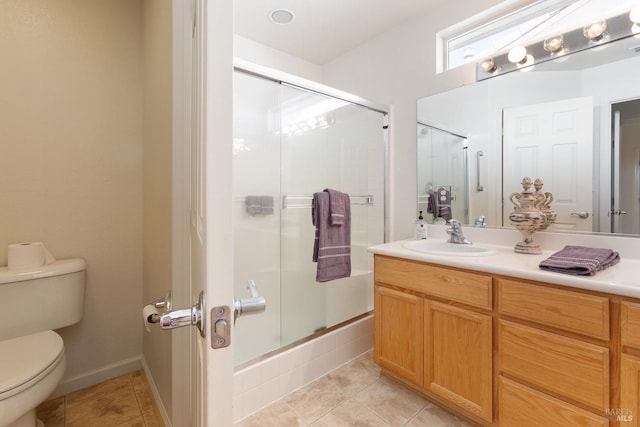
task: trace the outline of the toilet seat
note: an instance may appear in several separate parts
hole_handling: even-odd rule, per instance
[[[56,368],[64,358],[64,344],[62,339],[55,331],[50,330],[19,337],[0,341],[0,402],[17,394],[39,382]]]

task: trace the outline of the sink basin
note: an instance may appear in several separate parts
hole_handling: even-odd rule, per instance
[[[496,252],[495,250],[471,244],[457,244],[451,243],[441,240],[433,240],[427,239],[425,240],[413,240],[405,242],[402,246],[407,249],[428,254],[444,256],[453,256],[472,257],[492,255]]]

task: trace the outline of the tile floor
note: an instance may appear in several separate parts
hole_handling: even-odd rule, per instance
[[[387,427],[469,427],[470,425],[426,400],[417,394],[389,379],[380,375],[380,370],[372,359],[372,350],[364,355],[285,397],[256,413],[236,423],[235,427]]]
[[[143,371],[137,371],[61,397],[44,402],[37,409],[37,416],[44,422],[46,427],[164,427],[163,423],[151,391]]]
[[[380,369],[373,363],[371,350],[369,352],[237,423],[235,427],[460,427],[470,427],[470,425],[426,400],[417,394],[391,380],[380,375]],[[49,427],[164,427],[143,371],[138,371],[43,403],[37,409],[38,417]]]

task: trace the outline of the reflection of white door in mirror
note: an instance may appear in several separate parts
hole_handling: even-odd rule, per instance
[[[525,176],[543,179],[545,191],[551,192],[555,197],[551,207],[557,214],[556,221],[548,230],[592,231],[592,216],[576,215],[581,212],[592,212],[593,198],[591,189],[593,180],[593,97],[582,97],[506,109],[503,113],[503,210],[503,223],[506,227],[510,222],[508,218],[514,207],[507,201],[511,193],[521,191],[520,183]]]

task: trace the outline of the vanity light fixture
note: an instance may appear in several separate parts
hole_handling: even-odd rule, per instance
[[[609,17],[605,20],[598,20],[587,25],[575,27],[568,31],[530,44],[513,47],[510,51],[495,55],[488,59],[480,59],[476,65],[477,80],[483,80],[514,71],[531,71],[534,65],[548,61],[555,61],[560,62],[565,60],[573,53],[588,49],[597,49],[604,48],[611,42],[633,36],[640,38],[640,3],[631,10],[627,10],[619,15]],[[628,22],[632,20],[633,26]]]
[[[294,19],[294,15],[292,11],[285,9],[278,9],[271,11],[269,15],[269,19],[274,23],[280,25],[286,25],[291,23]]]

